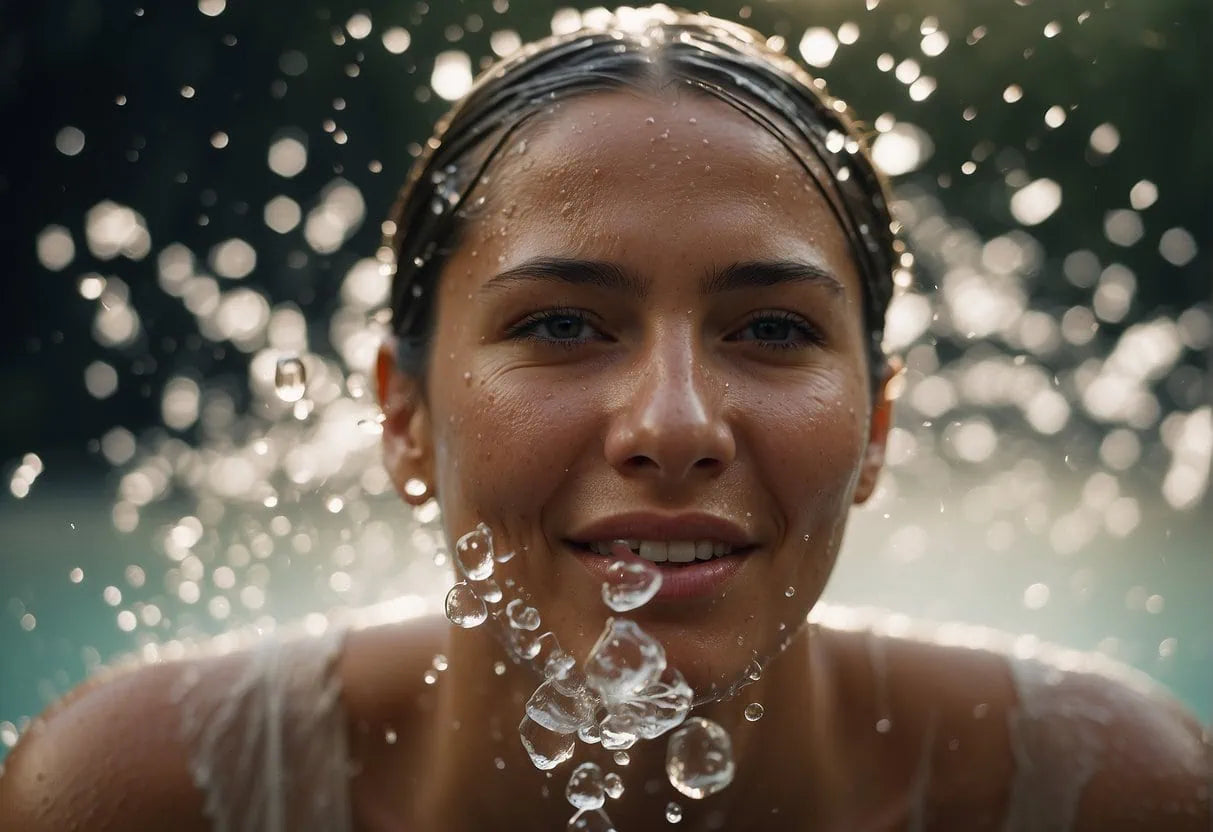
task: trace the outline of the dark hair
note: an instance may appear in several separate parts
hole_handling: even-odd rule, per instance
[[[619,24],[548,38],[528,46],[485,71],[469,92],[440,122],[414,166],[394,208],[385,243],[396,255],[391,300],[393,329],[399,340],[400,369],[424,378],[433,324],[435,285],[447,255],[457,246],[465,200],[518,128],[535,115],[550,110],[554,101],[593,92],[624,88],[661,88],[676,82],[730,104],[780,140],[816,182],[849,239],[861,269],[869,365],[874,386],[884,373],[882,342],[885,315],[893,290],[893,272],[902,247],[889,211],[886,182],[871,161],[865,138],[843,101],[830,97],[824,86],[788,57],[769,48],[756,31],[705,15],[656,8],[638,28]]]

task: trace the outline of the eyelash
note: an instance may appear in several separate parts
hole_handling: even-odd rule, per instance
[[[507,337],[523,340],[532,340],[569,349],[585,343],[590,339],[566,339],[545,337],[535,334],[538,327],[551,321],[562,319],[572,319],[591,326],[588,315],[580,310],[569,308],[554,308],[530,314],[507,331]],[[799,333],[803,341],[765,341],[757,339],[748,339],[764,348],[782,350],[801,348],[807,345],[818,346],[825,342],[818,330],[797,314],[781,310],[758,313],[748,321],[741,331],[752,327],[757,323],[774,321],[788,324]],[[740,340],[730,336],[729,340]]]

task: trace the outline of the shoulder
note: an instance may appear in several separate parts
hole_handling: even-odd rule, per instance
[[[1020,687],[1020,733],[1034,744],[1037,759],[1026,762],[1046,771],[1057,768],[1041,758],[1055,757],[1067,760],[1071,770],[1081,770],[1085,782],[1074,812],[1075,830],[1109,832],[1167,829],[1176,832],[1206,832],[1210,826],[1210,786],[1213,782],[1213,751],[1208,730],[1166,690],[1145,675],[1099,656],[1054,649],[1028,659],[1011,660]]]
[[[202,803],[189,775],[187,753],[180,739],[178,713],[171,693],[191,670],[188,663],[166,663],[109,673],[90,680],[34,721],[9,756],[0,779],[0,828],[36,832],[77,828],[105,830],[203,830]]]
[[[1208,732],[1190,712],[1147,676],[1101,656],[1044,645],[1029,636],[1018,637],[979,627],[958,624],[926,625],[899,616],[869,615],[842,620],[830,637],[842,647],[853,689],[849,702],[872,697],[863,689],[886,687],[894,734],[920,754],[911,775],[928,787],[908,800],[910,814],[921,811],[924,828],[1000,829],[1012,832],[1063,829],[1106,832],[1207,830],[1210,822],[1209,796],[1213,765]]]
[[[306,773],[318,788],[331,788],[329,764],[344,745],[346,725],[338,702],[340,691],[333,668],[339,657],[339,632],[317,637],[257,640],[236,635],[221,636],[189,652],[175,644],[159,649],[154,661],[104,672],[78,688],[37,719],[13,749],[0,780],[0,829],[49,830],[84,828],[103,830],[208,830],[211,818],[254,811],[279,795],[272,785],[251,776],[251,768],[276,758],[288,761],[295,779]],[[302,733],[306,730],[333,754],[309,754]]]

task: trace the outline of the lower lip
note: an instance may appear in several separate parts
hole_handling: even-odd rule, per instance
[[[652,564],[660,569],[663,578],[661,588],[654,596],[654,600],[686,600],[708,598],[720,595],[723,589],[742,567],[751,551],[673,566],[662,564]],[[590,574],[602,582],[608,581],[609,566],[620,558],[613,556],[599,555],[574,548],[573,553]],[[637,560],[643,560],[637,556],[632,557]]]

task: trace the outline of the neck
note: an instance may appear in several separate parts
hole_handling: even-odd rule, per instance
[[[539,682],[531,670],[510,663],[486,627],[452,632],[448,650],[449,669],[440,678],[429,746],[433,764],[426,783],[428,828],[502,828],[561,829],[574,810],[565,799],[564,788],[574,767],[588,760],[620,775],[626,788],[622,799],[608,799],[604,809],[620,830],[651,828],[663,821],[667,804],[674,801],[683,809],[683,829],[776,829],[815,818],[833,817],[842,788],[838,772],[833,667],[814,628],[804,627],[779,658],[769,663],[761,680],[742,689],[733,699],[699,706],[691,712],[719,723],[731,735],[736,773],[733,784],[718,794],[699,801],[681,795],[668,782],[664,767],[668,734],[654,741],[641,741],[628,750],[629,764],[621,767],[602,746],[579,743],[573,758],[550,772],[536,771],[519,742],[517,729],[526,702]],[[745,719],[744,710],[753,701],[761,704],[765,713],[757,722]],[[497,676],[493,665],[506,661],[506,673]]]

